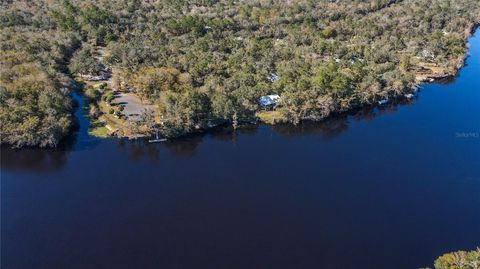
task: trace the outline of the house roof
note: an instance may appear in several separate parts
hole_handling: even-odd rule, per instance
[[[280,96],[275,94],[271,95],[263,96],[259,99],[259,103],[261,106],[265,106],[274,105],[280,100]]]

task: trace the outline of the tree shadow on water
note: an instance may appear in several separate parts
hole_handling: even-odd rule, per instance
[[[1,170],[5,169],[15,171],[25,171],[43,173],[47,173],[61,169],[67,163],[67,155],[65,150],[51,149],[23,148],[25,149],[14,149],[8,146],[2,146],[0,150],[1,154]]]
[[[137,140],[117,139],[118,141],[116,148],[122,154],[127,154],[129,160],[134,161],[138,161],[146,157],[148,160],[155,161],[159,160],[160,156],[160,150],[157,144],[153,144],[149,143],[145,140],[141,139]]]
[[[418,97],[412,99],[402,98],[398,98],[387,104],[382,106],[372,105],[363,106],[344,113],[333,114],[324,120],[320,121],[304,121],[297,125],[287,124],[278,124],[271,127],[274,132],[286,137],[290,137],[310,135],[317,135],[324,139],[332,139],[345,132],[348,131],[349,125],[351,121],[373,121],[376,117],[384,115],[396,113],[400,106],[409,106],[414,105]]]
[[[145,139],[133,140],[112,138],[108,139],[103,139],[92,137],[79,128],[66,138],[57,149],[39,149],[29,148],[17,150],[6,147],[1,147],[1,169],[22,170],[37,172],[47,172],[60,169],[66,164],[68,151],[90,150],[94,151],[99,143],[115,143],[116,147],[113,154],[126,154],[131,161],[138,161],[146,158],[152,161],[158,161],[161,156],[161,151],[165,150],[174,157],[181,158],[189,158],[193,157],[200,144],[205,142],[205,138],[226,143],[236,143],[241,136],[255,136],[258,132],[258,125],[245,125],[235,130],[230,125],[224,125],[202,133],[193,134],[185,137],[174,139],[159,143],[150,143]],[[265,127],[282,136],[292,138],[299,136],[311,135],[326,139],[332,139],[348,131],[349,125],[352,121],[372,121],[378,116],[396,113],[399,107],[412,105],[416,102],[416,98],[412,99],[399,99],[382,106],[365,106],[349,112],[333,115],[322,122],[305,121],[296,126],[291,124],[280,124]]]

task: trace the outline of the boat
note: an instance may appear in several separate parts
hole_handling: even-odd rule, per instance
[[[421,88],[417,86],[418,87],[413,88],[413,92],[403,95],[408,99],[411,99],[417,97],[420,89],[421,89]]]
[[[384,105],[388,103],[388,99],[386,98],[387,99],[383,99],[379,101],[378,102],[379,105]]]
[[[166,138],[160,138],[162,139],[158,139],[148,140],[149,143],[156,143],[168,141],[167,140]]]

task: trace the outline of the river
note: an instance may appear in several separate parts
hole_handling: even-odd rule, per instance
[[[285,125],[250,127],[236,131],[222,130],[161,144],[88,137],[88,123],[78,113],[80,128],[68,145],[58,150],[27,149],[18,151],[3,148],[1,154],[1,267],[6,269],[23,268],[243,268],[377,268],[402,269],[432,266],[434,259],[445,252],[480,247],[480,31],[470,41],[470,57],[456,80],[449,83],[425,85],[414,102],[392,105],[379,109],[367,109],[319,123],[310,123],[295,127]]]

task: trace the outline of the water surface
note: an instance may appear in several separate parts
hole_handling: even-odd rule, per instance
[[[472,249],[480,245],[480,86],[480,33],[471,40],[471,56],[455,81],[449,84],[427,85],[412,103],[359,111],[353,115],[335,118],[323,123],[305,124],[299,127],[285,126],[246,128],[234,133],[224,130],[164,144],[152,144],[114,139],[95,139],[86,134],[88,123],[80,117],[80,129],[70,145],[60,150],[1,150],[1,267],[6,269],[23,268],[254,268],[379,268],[400,269],[430,266],[435,258],[445,252],[461,249]]]

